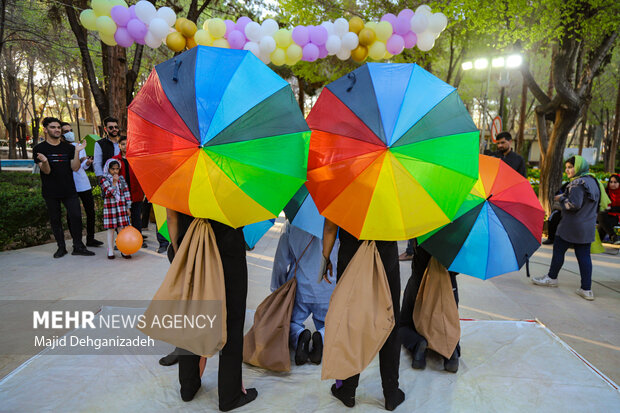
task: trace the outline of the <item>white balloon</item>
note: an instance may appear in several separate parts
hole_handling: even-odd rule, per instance
[[[435,13],[431,15],[428,19],[428,29],[433,32],[437,33],[441,33],[446,27],[448,22],[446,17],[443,13]]]
[[[416,15],[418,13],[423,14],[429,16],[432,14],[432,10],[431,7],[425,4],[421,5],[415,10]]]
[[[276,43],[273,37],[269,36],[264,36],[260,41],[259,45],[261,54],[269,54],[273,52],[276,48]]]
[[[261,34],[263,37],[266,36],[272,36],[279,28],[278,24],[275,20],[271,19],[265,19],[261,25]]]
[[[435,33],[427,31],[425,31],[417,36],[417,46],[419,50],[424,51],[428,51],[432,49],[434,45],[435,41]]]
[[[156,38],[149,30],[145,36],[144,41],[147,46],[154,49],[158,48],[162,43],[162,39],[160,38]]]
[[[332,55],[336,54],[342,47],[342,43],[340,37],[334,34],[329,36],[325,45],[326,48],[329,54]]]
[[[247,50],[254,54],[257,57],[259,57],[260,53],[260,49],[258,43],[250,41],[251,42],[247,42],[244,46],[244,50]]]
[[[167,7],[163,7],[159,8],[156,13],[155,16],[157,18],[163,19],[170,27],[174,25],[176,21],[176,14],[171,8]]]
[[[349,59],[351,55],[351,51],[344,48],[343,48],[336,53],[337,58],[344,61]]]
[[[327,30],[329,36],[335,34],[335,30],[334,25],[335,24],[330,21],[326,21],[320,24]]]
[[[137,17],[144,23],[148,25],[155,16],[156,12],[155,6],[147,0],[142,0],[135,4],[135,12]]]
[[[339,18],[335,20],[334,24],[334,28],[335,34],[341,37],[345,35],[345,34],[349,32],[349,24],[347,20],[343,18]]]
[[[261,37],[261,27],[258,23],[254,22],[251,22],[246,25],[245,30],[245,34],[246,36],[250,41],[258,43],[260,41]]]
[[[419,13],[415,13],[413,17],[411,19],[411,29],[414,33],[419,34],[423,33],[427,28],[428,26],[428,19],[426,15],[424,14]]]
[[[259,55],[259,58],[263,63],[268,64],[271,62],[270,55],[270,53],[266,53],[261,51]]]
[[[358,37],[355,33],[351,32],[347,32],[344,36],[343,35],[341,40],[342,46],[342,48],[349,50],[353,50],[354,49],[358,46],[359,42],[359,38]]]
[[[162,39],[166,37],[169,33],[170,27],[164,19],[156,17],[152,19],[150,23],[148,28],[149,32],[153,34],[154,37],[158,39]]]

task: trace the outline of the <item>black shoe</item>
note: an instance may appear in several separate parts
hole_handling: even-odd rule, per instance
[[[142,246],[140,247],[143,248],[148,248],[148,244],[147,246],[146,242],[143,242]]]
[[[132,259],[132,255],[126,255],[122,253],[121,254],[122,258],[127,259]]]
[[[175,364],[178,363],[178,357],[175,353],[171,353],[159,359],[159,364],[163,366],[170,366]]]
[[[53,257],[56,258],[60,258],[67,254],[68,252],[65,247],[58,247],[57,251],[53,254]]]
[[[86,242],[86,246],[91,247],[98,247],[104,244],[104,243],[100,241],[95,239],[91,239]]]
[[[459,358],[457,352],[456,348],[449,360],[444,358],[444,369],[449,372],[454,373],[458,372],[459,362]]]
[[[80,256],[93,256],[96,254],[95,253],[86,249],[86,247],[83,247],[79,248],[74,248],[71,254],[71,255]]]
[[[355,394],[351,395],[349,394],[347,395],[344,389],[344,387],[337,388],[336,384],[333,384],[331,388],[332,395],[340,400],[346,407],[350,407],[351,408],[355,406]]]
[[[243,393],[235,405],[229,408],[223,408],[221,405],[219,408],[220,411],[226,412],[243,406],[253,401],[257,398],[258,393],[255,388],[248,388],[245,393]]]
[[[426,363],[425,355],[428,343],[424,338],[423,340],[418,343],[412,355],[413,356],[412,367],[414,369],[425,369]]]
[[[192,380],[191,384],[182,384],[180,391],[181,397],[183,401],[188,402],[192,400],[197,392],[201,386],[201,381],[199,377],[197,380]]]
[[[386,410],[391,411],[395,410],[400,404],[404,402],[405,398],[405,394],[401,389],[397,389],[396,393],[392,395],[387,395],[384,393],[385,402],[385,406],[384,404]]]
[[[323,345],[323,340],[321,335],[319,331],[312,333],[312,341],[313,347],[309,354],[309,358],[312,363],[316,364],[320,364],[322,359]]]
[[[553,239],[548,238],[546,239],[542,242],[542,245],[552,245],[554,241],[553,240]]]
[[[309,344],[311,337],[311,333],[308,329],[304,329],[299,336],[295,353],[295,361],[296,365],[302,365],[306,363],[308,359],[309,355]]]
[[[162,254],[166,253],[168,249],[168,247],[166,246],[160,246],[157,251],[157,253]]]

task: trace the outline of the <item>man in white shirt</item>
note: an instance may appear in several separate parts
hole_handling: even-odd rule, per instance
[[[114,156],[118,155],[120,152],[118,141],[120,137],[120,129],[118,124],[118,120],[112,117],[106,117],[103,122],[106,136],[95,143],[94,148],[94,156],[93,165],[95,174],[98,180],[98,182],[103,175],[103,167],[106,161]]]
[[[87,219],[87,239],[86,246],[95,247],[103,245],[103,242],[99,241],[94,238],[95,228],[95,218],[94,201],[90,181],[85,171],[92,164],[92,160],[86,155],[85,150],[81,150],[79,154],[80,163],[80,167],[77,172],[73,171],[73,176],[77,193],[81,201],[85,211]],[[77,147],[71,125],[64,121],[61,125],[61,130],[65,140]]]

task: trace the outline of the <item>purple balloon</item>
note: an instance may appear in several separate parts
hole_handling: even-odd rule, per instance
[[[417,41],[417,36],[414,32],[410,31],[403,36],[405,48],[409,48],[408,49],[412,48],[416,45]]]
[[[133,6],[130,6],[128,10],[129,10],[130,16],[130,20],[133,19],[137,18],[137,15],[135,13],[135,5],[131,5]]]
[[[131,17],[128,9],[121,5],[117,5],[111,8],[110,15],[111,17],[116,24],[121,27],[126,27],[127,24]]]
[[[229,44],[232,49],[243,49],[244,46],[246,42],[245,34],[238,30],[232,30],[228,36],[228,40]]]
[[[228,38],[228,35],[234,30],[236,30],[236,25],[232,20],[226,19],[224,22],[226,26],[226,32],[224,36],[226,38]]]
[[[324,26],[314,26],[309,29],[310,41],[318,46],[324,45],[328,38],[329,34],[327,30]]]
[[[395,33],[399,35],[404,35],[409,31],[411,30],[411,19],[404,16],[399,15],[396,20],[395,24],[393,24],[394,33]]]
[[[319,45],[319,56],[317,56],[321,59],[326,58],[329,54],[328,50],[327,50],[325,45],[321,45],[320,47]]]
[[[300,46],[303,47],[309,42],[309,31],[307,27],[303,26],[297,26],[293,29],[292,34],[292,38],[295,43]]]
[[[398,17],[401,17],[406,18],[410,20],[414,15],[414,13],[412,10],[408,9],[403,9],[400,13],[399,11]]]
[[[320,51],[318,46],[314,44],[310,43],[308,43],[303,47],[302,52],[302,60],[309,62],[312,62],[316,60],[319,56]]]
[[[245,32],[245,28],[249,22],[250,23],[252,21],[249,17],[245,16],[243,16],[239,18],[236,23],[236,29],[242,32],[243,33]]]
[[[404,38],[399,35],[395,34],[390,37],[386,43],[386,47],[388,52],[393,55],[397,55],[401,53],[405,47],[405,43]]]
[[[126,48],[130,47],[133,43],[134,42],[132,37],[129,33],[127,29],[123,27],[118,27],[114,35],[114,38],[118,44],[119,45]]]
[[[394,14],[390,13],[387,13],[382,17],[380,21],[388,21],[393,26],[395,25],[397,18]]]
[[[135,18],[130,20],[127,25],[127,31],[136,42],[140,44],[144,44],[143,40],[148,30],[146,25],[139,19]]]

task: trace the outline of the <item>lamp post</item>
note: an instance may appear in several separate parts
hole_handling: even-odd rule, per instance
[[[504,57],[502,56],[491,58],[491,65],[488,58],[478,58],[473,61],[465,61],[462,65],[462,70],[467,71],[472,69],[481,70],[487,70],[487,79],[483,102],[483,106],[481,115],[482,119],[481,138],[480,149],[482,150],[484,145],[486,148],[486,141],[484,137],[487,125],[486,113],[488,101],[488,93],[490,84],[491,68],[506,68],[510,69],[519,67],[522,62],[522,56],[517,54]],[[507,85],[505,79],[504,81],[500,80],[500,85],[502,89]],[[502,101],[502,103],[500,107],[504,106]]]
[[[81,142],[80,120],[79,117],[79,109],[81,104],[80,102],[85,99],[81,97],[80,98],[77,94],[73,94],[70,99],[73,100],[72,105],[75,110],[75,114],[77,126],[78,137],[78,141]]]

